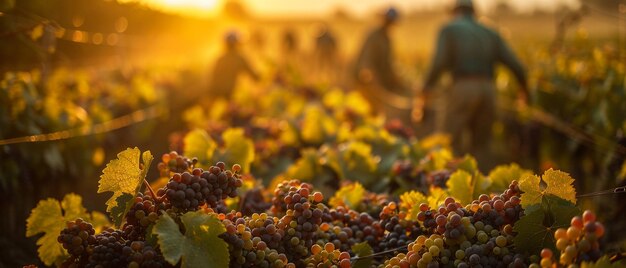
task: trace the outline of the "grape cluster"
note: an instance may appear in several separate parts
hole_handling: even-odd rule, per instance
[[[262,213],[268,210],[271,206],[271,204],[266,202],[261,188],[256,188],[246,192],[243,197],[241,201],[240,208],[243,215],[251,215],[254,213]]]
[[[106,268],[123,267],[127,265],[126,259],[123,253],[123,249],[126,243],[123,237],[123,232],[109,228],[96,235],[96,241],[93,246],[91,256],[90,254],[86,268],[92,268],[101,267]]]
[[[242,181],[237,173],[242,168],[238,165],[234,165],[232,170],[225,170],[225,164],[219,161],[215,166],[211,166],[207,171],[197,168],[193,169],[192,173],[187,172],[179,173],[175,173],[167,184],[165,188],[159,190],[158,195],[165,195],[169,201],[172,207],[181,212],[194,211],[205,204],[212,208],[217,208],[218,202],[229,197],[237,197],[237,188],[242,186]]]
[[[553,235],[556,240],[556,247],[560,252],[560,256],[559,263],[565,266],[598,260],[602,255],[600,248],[599,239],[604,235],[605,229],[602,223],[596,221],[596,215],[591,211],[588,210],[583,213],[582,217],[578,216],[573,217],[569,228],[558,228]],[[554,264],[552,251],[548,248],[541,251],[541,261],[540,263],[542,267],[550,267]]]
[[[72,262],[78,263],[88,255],[88,246],[96,241],[94,227],[89,223],[84,221],[84,220],[80,218],[73,221],[68,221],[65,229],[63,229],[57,239],[58,242],[62,244],[63,248],[71,255]]]
[[[306,266],[312,268],[318,267],[323,268],[351,268],[350,255],[347,251],[342,251],[335,249],[335,245],[331,242],[324,244],[323,248],[319,244],[314,244],[311,248],[311,256],[305,260]]]
[[[417,215],[417,220],[423,223],[425,229],[430,232],[435,232],[440,234],[444,234],[446,230],[445,226],[446,220],[449,214],[453,213],[459,216],[463,217],[471,214],[467,209],[462,207],[462,205],[453,198],[449,197],[444,200],[444,204],[440,206],[437,210],[432,210],[427,203],[423,203],[418,206],[420,211]]]
[[[133,205],[130,208],[125,217],[126,221],[122,229],[124,232],[124,238],[131,241],[144,241],[146,232],[148,227],[156,222],[162,210],[165,210],[169,208],[169,204],[165,202],[156,202],[150,195],[146,194],[146,195],[140,193],[135,197]]]
[[[430,185],[441,188],[447,188],[447,182],[450,177],[452,173],[450,170],[442,170],[438,171],[432,172],[428,174],[427,179],[428,185]]]
[[[301,188],[306,188],[310,190],[314,187],[311,184],[303,183],[298,180],[292,180],[288,181],[284,181],[278,184],[275,189],[273,194],[272,200],[272,204],[270,210],[274,216],[283,216],[286,212],[288,203],[286,197],[290,191],[292,187]],[[287,199],[291,201],[291,198]]]
[[[179,173],[190,172],[197,163],[199,159],[195,158],[190,159],[184,156],[180,155],[177,152],[173,151],[162,155],[161,160],[157,165],[157,169],[159,170],[161,177],[170,177],[170,172]]]
[[[466,206],[466,209],[473,212],[474,221],[482,221],[495,227],[498,228],[504,225],[516,222],[522,215],[521,198],[520,200],[521,192],[517,181],[513,181],[509,186],[509,188],[499,195],[496,195],[490,198],[489,196],[484,194],[480,195],[478,200],[475,200]]]
[[[380,224],[386,232],[384,237],[378,244],[377,249],[381,251],[394,249],[406,246],[409,242],[414,240],[422,233],[419,222],[408,220],[407,221],[405,212],[399,211],[396,202],[391,202],[386,206],[385,206],[380,214]]]
[[[280,229],[284,230],[283,245],[290,261],[300,263],[309,253],[309,249],[313,244],[319,226],[322,222],[323,215],[328,212],[328,208],[321,204],[323,200],[323,195],[319,192],[312,192],[312,188],[309,184],[296,181],[280,183],[283,185],[290,185],[287,191],[280,193],[276,196],[284,196],[282,203],[274,203],[278,206],[273,206],[272,209],[279,210],[284,206],[286,210],[285,215],[281,217],[276,226]]]
[[[151,268],[172,267],[165,260],[163,256],[155,249],[149,245],[142,241],[128,241],[122,249],[122,253],[125,258],[126,263],[128,268]]]
[[[368,214],[350,210],[340,206],[334,209],[330,209],[329,212],[323,215],[323,223],[321,224],[317,234],[317,245],[324,245],[326,241],[333,243],[336,248],[341,251],[349,251],[354,244],[366,241],[372,246],[376,246],[384,234],[384,231],[379,222]]]
[[[277,218],[271,217],[264,213],[258,214],[254,214],[250,217],[241,217],[240,213],[226,215],[223,221],[227,231],[219,236],[229,245],[230,267],[295,267],[294,263],[289,263],[286,255],[283,253],[279,253],[278,248],[282,252],[284,252],[281,242],[284,231],[276,228]]]

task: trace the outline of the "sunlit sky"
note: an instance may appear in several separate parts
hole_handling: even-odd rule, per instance
[[[255,14],[263,16],[321,16],[330,12],[339,7],[357,16],[362,16],[371,12],[374,10],[393,5],[403,10],[408,10],[424,8],[436,10],[451,5],[453,0],[240,0]],[[141,2],[158,9],[189,15],[204,17],[215,16],[225,0],[120,0],[123,2]],[[521,1],[513,0],[508,0],[507,3],[511,6],[523,12],[527,12],[536,9],[553,10],[561,5],[576,6],[579,0],[525,0]],[[482,10],[487,10],[493,7],[499,0],[475,0],[477,7]]]

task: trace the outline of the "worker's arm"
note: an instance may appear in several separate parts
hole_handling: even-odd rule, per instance
[[[439,78],[444,71],[449,68],[451,59],[450,52],[450,39],[448,30],[445,28],[440,31],[437,41],[436,50],[431,65],[431,69],[426,77],[423,90],[423,93],[428,94],[429,91],[431,91]]]
[[[253,80],[258,81],[260,80],[260,77],[255,70],[254,70],[246,59],[242,57],[241,60],[244,72],[248,74]]]

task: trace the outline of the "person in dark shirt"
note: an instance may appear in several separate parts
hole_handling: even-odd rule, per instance
[[[390,30],[397,21],[399,16],[398,11],[392,7],[384,13],[381,25],[369,33],[361,49],[355,64],[353,75],[356,80],[358,86],[365,97],[376,111],[383,112],[390,118],[406,117],[410,114],[407,109],[411,109],[407,105],[404,96],[407,92],[406,86],[402,83],[394,70],[393,64],[394,58],[392,50],[392,41],[389,35]]]
[[[221,98],[230,99],[235,88],[238,79],[241,74],[246,74],[256,81],[260,78],[250,65],[239,49],[239,35],[235,32],[228,32],[225,37],[225,42],[226,50],[224,54],[219,57],[214,67],[210,85],[210,95],[212,99]]]
[[[524,68],[498,33],[480,24],[475,18],[474,7],[471,0],[457,0],[454,9],[454,19],[442,27],[439,33],[436,50],[429,73],[426,77],[423,91],[426,101],[441,74],[445,72],[451,73],[453,83],[448,96],[446,96],[444,110],[437,120],[437,129],[452,136],[453,148],[456,153],[469,153],[475,156],[479,162],[487,166],[491,161],[489,144],[491,140],[492,126],[495,120],[496,104],[496,91],[493,84],[494,70],[497,63],[501,63],[510,69],[521,87],[520,98],[521,102],[526,104],[528,96],[526,74]],[[468,130],[470,138],[464,147],[462,136]]]

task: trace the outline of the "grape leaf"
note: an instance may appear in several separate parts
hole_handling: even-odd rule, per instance
[[[418,206],[422,203],[428,203],[428,199],[420,192],[412,190],[414,191],[404,192],[400,197],[401,202],[400,203],[401,208],[408,212],[406,216],[406,220],[417,220],[417,215],[420,211]]]
[[[491,182],[488,192],[502,192],[508,188],[510,184],[513,180],[519,180],[523,177],[532,175],[531,170],[521,169],[518,164],[513,163],[509,165],[500,165],[490,171],[488,177]]]
[[[107,206],[107,212],[112,212],[111,216],[116,226],[121,226],[123,217],[132,204],[132,198],[140,189],[145,178],[153,157],[149,150],[141,154],[139,148],[127,149],[119,153],[117,159],[112,160],[107,164],[99,181],[98,194],[109,191],[113,192],[112,197],[106,202]],[[127,194],[124,198],[120,198],[123,194]],[[140,164],[140,153],[142,160]]]
[[[540,204],[542,201],[542,197],[546,195],[551,194],[569,201],[574,204],[576,203],[576,193],[572,184],[574,180],[565,172],[549,169],[542,175],[541,179],[535,175],[528,175],[522,178],[519,185],[520,189],[524,192],[521,196],[521,203],[524,208],[536,204]],[[547,185],[543,190],[540,184],[542,179]]]
[[[329,203],[331,206],[335,207],[339,206],[343,206],[347,207],[351,209],[356,209],[360,204],[365,194],[365,190],[362,185],[358,182],[354,182],[343,186],[338,190],[336,192],[334,196],[330,198]]]
[[[66,226],[66,221],[72,221],[78,218],[82,218],[89,221],[90,216],[82,205],[82,198],[78,195],[72,193],[66,195],[62,201],[60,202],[52,198],[40,201],[36,207],[32,210],[30,215],[27,220],[27,227],[26,236],[30,237],[41,233],[45,234],[37,240],[39,258],[48,266],[67,258],[67,252],[57,240],[60,233]]]
[[[451,175],[449,179],[446,183],[448,190],[448,195],[454,197],[459,202],[463,204],[469,203],[473,200],[477,199],[481,193],[485,193],[487,189],[490,185],[490,181],[486,178],[477,170],[473,172],[474,174],[473,176],[469,173],[464,170],[459,169]]]
[[[461,160],[456,163],[456,166],[458,170],[462,170],[468,172],[469,174],[473,174],[478,171],[478,167],[477,162],[475,158],[469,155],[465,155]]]
[[[363,243],[358,243],[352,246],[351,249],[356,258],[357,258],[361,257],[362,258],[361,259],[356,259],[358,260],[354,261],[351,267],[354,268],[369,268],[372,264],[372,258],[366,256],[370,256],[373,254],[373,250],[367,242],[361,242]],[[365,257],[367,258],[363,258],[362,257]]]
[[[213,156],[213,162],[222,161],[229,165],[240,164],[244,173],[250,171],[250,165],[254,159],[255,152],[254,151],[254,144],[252,140],[246,137],[245,138],[244,130],[240,128],[229,128],[222,133],[222,138],[224,142],[224,147],[221,149],[219,154]]]
[[[614,268],[622,267],[626,267],[626,261],[622,259],[623,260],[617,261],[612,263],[610,259],[607,255],[604,255],[594,263],[595,262],[582,262],[580,267],[583,268],[611,268],[616,267]]]
[[[563,228],[569,226],[572,217],[580,214],[580,209],[568,201],[553,195],[546,195],[542,197],[541,204],[535,204],[529,207],[525,211],[526,215],[520,218],[514,225],[514,231],[518,233],[513,240],[516,250],[523,253],[538,254],[544,248],[549,248],[556,252],[554,234],[557,228]]]
[[[321,107],[312,105],[312,106],[307,107],[304,113],[304,117],[301,124],[301,137],[304,142],[311,144],[321,144],[325,142],[329,137],[337,132],[337,128],[336,123],[331,117],[327,115]]]
[[[438,187],[431,187],[427,198],[429,206],[432,208],[437,208],[444,203],[445,200],[448,196],[446,191]]]
[[[459,202],[463,204],[471,203],[473,194],[472,176],[467,172],[463,170],[458,170],[452,174],[449,179],[446,183],[448,190],[449,195],[455,198]]]
[[[183,150],[186,156],[190,158],[195,157],[198,159],[199,167],[212,164],[213,163],[209,163],[213,155],[214,151],[216,147],[216,144],[207,133],[207,132],[201,129],[197,129],[190,132],[185,136],[183,141],[184,145],[184,149]]]
[[[215,216],[209,215],[202,212],[189,212],[179,217],[182,223],[185,231],[181,234],[181,229],[177,223],[168,214],[164,214],[155,224],[152,231],[157,237],[160,248],[166,261],[175,266],[180,260],[182,268],[189,267],[229,267],[229,258],[228,245],[218,236],[226,231],[224,226]]]

